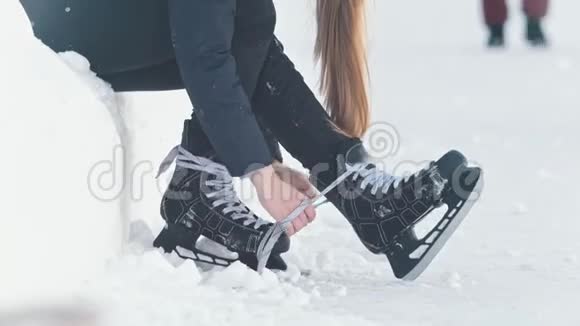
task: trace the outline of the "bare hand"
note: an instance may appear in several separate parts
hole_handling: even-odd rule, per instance
[[[301,203],[310,198],[290,184],[282,180],[276,172],[272,165],[267,167],[259,170],[252,174],[251,179],[257,191],[259,199],[261,204],[276,221],[281,221],[288,217]],[[308,206],[287,228],[288,235],[293,235],[305,227],[315,219],[316,213],[313,206]]]

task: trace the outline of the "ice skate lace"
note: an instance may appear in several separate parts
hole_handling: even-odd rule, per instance
[[[372,186],[371,190],[371,194],[376,195],[379,190],[385,195],[391,187],[397,188],[402,182],[404,183],[408,182],[412,178],[416,177],[424,170],[419,170],[413,174],[400,177],[393,176],[381,170],[371,163],[358,163],[351,165],[347,165],[347,171],[351,172],[353,182],[359,178],[363,178],[360,184],[360,188],[364,190],[369,186]]]
[[[230,217],[234,220],[243,220],[243,225],[248,226],[253,224],[255,229],[259,229],[262,226],[268,224],[268,222],[255,216],[241,201],[237,196],[233,183],[233,179],[226,167],[211,160],[203,157],[195,156],[180,146],[176,146],[171,151],[161,164],[159,171],[158,176],[165,172],[175,160],[176,166],[192,170],[204,172],[209,174],[215,176],[215,179],[205,181],[206,186],[211,188],[212,192],[205,192],[205,195],[212,200],[212,205],[215,209],[223,205],[222,212]]]

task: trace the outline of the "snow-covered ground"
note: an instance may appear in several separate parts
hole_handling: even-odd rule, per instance
[[[21,311],[46,317],[46,313],[31,309],[50,302],[47,309],[70,308],[83,318],[99,315],[98,325],[359,325],[580,325],[577,308],[580,297],[580,225],[579,150],[580,130],[580,40],[578,16],[580,5],[576,0],[556,0],[547,26],[554,45],[548,50],[528,49],[521,40],[522,22],[514,0],[508,50],[490,52],[482,47],[485,36],[480,24],[478,1],[371,1],[370,26],[371,70],[374,120],[396,126],[401,150],[387,161],[392,170],[408,169],[412,162],[435,158],[451,147],[460,149],[486,170],[484,195],[460,229],[424,275],[413,284],[395,280],[384,258],[369,255],[345,222],[331,207],[320,208],[317,223],[293,239],[292,251],[286,256],[291,264],[289,273],[258,275],[239,265],[204,273],[191,263],[175,264],[175,259],[148,248],[151,236],[134,222],[131,241],[122,248],[123,226],[129,219],[156,231],[162,226],[157,209],[163,182],[154,181],[154,169],[180,135],[181,121],[188,115],[189,104],[184,93],[130,94],[118,99],[88,73],[81,59],[69,53],[64,59],[73,65],[76,74],[60,58],[34,41],[20,9],[6,1],[0,5],[2,45],[0,65],[0,89],[4,90],[0,126],[2,156],[4,217],[0,221],[0,321]],[[311,61],[313,32],[311,15],[313,2],[304,0],[278,1],[279,19],[278,34],[310,84],[316,86],[316,73]],[[128,186],[119,198],[103,202],[117,192],[115,187],[91,196],[86,183],[92,166],[103,168],[102,161],[117,165],[120,143],[129,144],[127,166],[131,170]],[[240,185],[248,199],[248,185]]]

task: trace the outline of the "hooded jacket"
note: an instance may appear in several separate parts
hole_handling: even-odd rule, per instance
[[[103,0],[96,1],[78,0],[54,0],[48,1],[20,0],[33,24],[35,35],[56,52],[73,50],[88,58],[94,71],[101,76],[146,68],[177,60],[182,80],[192,102],[195,114],[218,156],[234,176],[240,176],[262,166],[269,165],[276,155],[280,160],[276,141],[268,134],[266,138],[251,109],[250,98],[254,92],[259,75],[274,35],[276,15],[272,0]]]

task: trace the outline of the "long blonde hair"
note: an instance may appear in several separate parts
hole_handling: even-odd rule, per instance
[[[321,91],[325,96],[325,103],[332,120],[341,131],[353,137],[361,137],[369,127],[370,121],[370,113],[368,93],[368,73],[366,49],[366,0],[317,0],[317,21],[318,31],[315,49],[315,57],[321,64],[321,79],[320,83]]]

